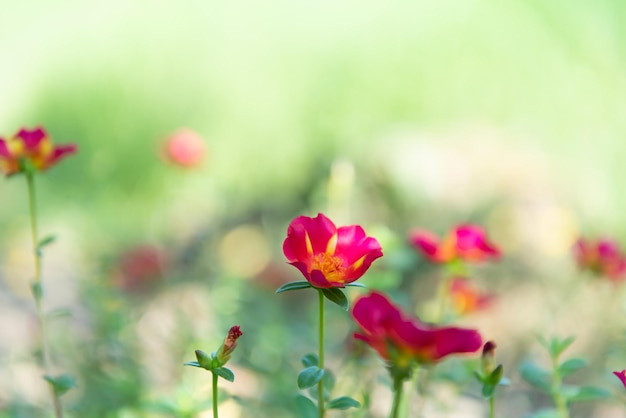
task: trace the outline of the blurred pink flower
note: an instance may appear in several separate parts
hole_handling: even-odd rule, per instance
[[[163,147],[163,154],[165,159],[169,162],[178,166],[190,168],[198,166],[202,163],[205,157],[206,149],[205,143],[198,133],[188,128],[182,128],[172,134],[167,138]]]
[[[482,292],[470,283],[467,279],[458,277],[460,278],[454,278],[450,287],[450,300],[453,308],[458,314],[463,315],[482,310],[487,308],[492,302],[494,297],[493,295]]]
[[[315,218],[300,216],[294,219],[288,227],[287,236],[283,244],[283,251],[290,264],[299,269],[309,283],[317,288],[341,287],[358,279],[367,271],[373,261],[383,255],[381,247],[377,240],[366,235],[362,227],[357,225],[345,226],[337,228],[332,221],[321,213]]]
[[[361,329],[361,333],[355,333],[354,337],[365,342],[377,351],[380,356],[399,368],[408,368],[415,362],[421,364],[432,364],[452,354],[473,353],[480,349],[482,345],[482,339],[477,330],[449,327],[437,327],[423,323],[416,317],[409,317],[379,292],[373,292],[359,298],[355,303],[352,310],[352,317]]]
[[[481,227],[469,224],[464,224],[458,226],[442,239],[440,239],[430,231],[419,229],[415,229],[409,233],[409,240],[414,247],[429,260],[436,263],[444,263],[456,260],[461,260],[469,262],[480,262],[491,258],[496,259],[500,256],[500,252],[498,248],[488,240],[484,231]]]
[[[626,257],[622,252],[617,243],[608,239],[588,240],[581,238],[575,244],[573,248],[574,256],[580,269],[584,270],[588,270],[598,275],[603,276],[615,281],[621,280],[626,272]]]
[[[618,377],[625,388],[626,388],[626,370],[621,370],[623,371],[613,371],[613,374]]]
[[[62,158],[77,151],[77,146],[73,144],[55,146],[50,139],[46,131],[41,127],[37,127],[31,130],[23,128],[13,136],[6,139],[0,138],[0,171],[4,172],[6,176],[22,172],[29,168],[40,171],[45,170],[57,163]]]
[[[166,268],[167,260],[166,254],[159,248],[149,245],[141,245],[130,249],[123,253],[119,258],[113,273],[113,282],[116,287],[126,291],[141,291],[154,284],[161,279]]]

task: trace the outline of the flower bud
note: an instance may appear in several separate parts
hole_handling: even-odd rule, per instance
[[[495,368],[495,352],[496,344],[492,341],[488,341],[483,345],[482,358],[482,367],[484,375],[488,376],[492,373]]]
[[[216,357],[217,362],[219,367],[220,367],[227,363],[236,347],[237,343],[236,344],[237,339],[243,335],[240,329],[240,326],[236,325],[231,327],[226,338],[225,338],[224,342],[217,352]]]

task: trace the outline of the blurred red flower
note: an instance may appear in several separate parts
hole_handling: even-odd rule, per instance
[[[6,139],[0,137],[0,171],[4,172],[6,176],[22,172],[28,169],[32,169],[40,171],[47,169],[56,163],[65,156],[76,152],[77,146],[73,144],[54,146],[46,131],[41,127],[37,127],[31,130],[23,128],[13,136]]]
[[[113,274],[113,281],[114,285],[123,290],[134,292],[144,290],[162,278],[166,268],[167,260],[166,254],[159,248],[149,245],[139,245],[124,252],[119,258]]]
[[[200,165],[204,159],[206,151],[205,143],[199,134],[192,130],[187,128],[183,128],[171,134],[167,139],[163,147],[163,156],[170,163],[183,167],[191,168]]]
[[[493,300],[493,295],[482,292],[470,283],[467,279],[458,277],[453,279],[450,288],[450,300],[453,308],[458,314],[463,315],[485,309],[490,305]]]
[[[621,370],[623,371],[613,371],[613,374],[618,377],[625,388],[626,388],[626,370]]]
[[[464,224],[458,226],[441,240],[430,231],[419,229],[414,230],[409,233],[409,240],[414,247],[422,254],[432,262],[441,263],[451,262],[458,259],[470,262],[480,262],[490,258],[496,259],[500,256],[500,252],[498,248],[488,240],[484,231],[481,227],[469,224]]]
[[[437,327],[423,323],[416,317],[409,317],[379,292],[371,292],[370,294],[359,298],[355,303],[352,310],[352,316],[361,329],[362,333],[355,333],[354,337],[365,342],[377,351],[380,356],[400,368],[408,368],[415,362],[422,364],[432,364],[449,355],[464,353],[474,353],[482,347],[482,339],[477,330],[449,327]]]
[[[626,257],[622,252],[617,243],[608,239],[588,240],[581,238],[575,244],[573,248],[573,253],[579,267],[583,270],[588,270],[598,275],[603,276],[616,281],[623,278],[626,271]]]
[[[367,271],[373,261],[383,255],[381,247],[375,238],[367,237],[362,227],[357,225],[345,226],[337,228],[332,221],[321,213],[315,218],[300,216],[294,219],[289,225],[286,238],[283,244],[283,251],[290,264],[299,269],[310,284],[317,288],[341,287],[358,279]]]

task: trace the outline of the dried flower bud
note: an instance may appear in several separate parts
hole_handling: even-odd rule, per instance
[[[495,352],[496,344],[492,341],[488,341],[483,345],[482,358],[482,364],[483,372],[486,376],[491,374],[495,368]]]
[[[216,357],[218,363],[220,367],[227,363],[236,347],[236,340],[244,334],[240,331],[240,326],[236,325],[231,327],[226,338],[225,338],[224,342],[220,348],[217,352]]]

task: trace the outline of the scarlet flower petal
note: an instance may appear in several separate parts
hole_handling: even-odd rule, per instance
[[[440,261],[437,256],[438,249],[439,245],[439,238],[435,235],[429,231],[418,229],[416,229],[409,234],[409,241],[425,256],[432,261],[436,262]]]
[[[476,330],[451,327],[436,327],[421,323],[418,318],[410,318],[388,300],[382,293],[373,292],[360,298],[355,303],[352,310],[352,316],[361,329],[363,333],[356,333],[354,337],[364,341],[374,348],[383,358],[395,364],[406,366],[410,365],[411,361],[423,364],[434,363],[451,354],[472,353],[480,349],[482,345],[481,335]]]
[[[623,371],[613,371],[613,374],[618,377],[625,388],[626,388],[626,370],[621,370]]]
[[[44,131],[42,127],[37,127],[32,130],[30,130],[23,128],[14,136],[22,140],[26,149],[30,151],[37,149],[41,143],[47,136],[46,132]]]

